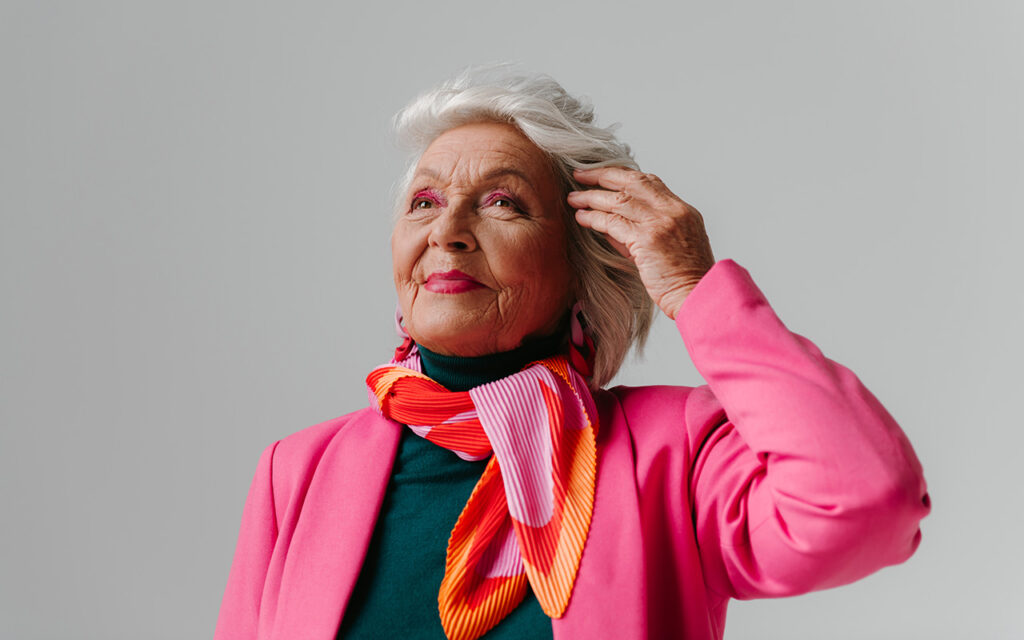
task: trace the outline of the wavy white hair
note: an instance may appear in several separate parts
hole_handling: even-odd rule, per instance
[[[480,122],[511,123],[551,158],[560,178],[563,193],[588,188],[573,180],[573,169],[607,166],[638,168],[628,145],[617,140],[614,133],[617,126],[600,127],[593,124],[594,112],[588,101],[569,95],[560,84],[547,75],[517,73],[507,64],[471,67],[415,99],[393,118],[397,142],[414,154],[404,175],[396,186],[396,212],[405,208],[404,198],[419,158],[433,140],[443,133],[461,125]],[[594,389],[603,386],[615,376],[632,345],[641,350],[652,323],[654,306],[633,263],[619,254],[601,234],[576,224],[573,209],[562,200],[568,235],[568,256],[575,271],[577,295],[596,344],[594,371],[589,383]]]

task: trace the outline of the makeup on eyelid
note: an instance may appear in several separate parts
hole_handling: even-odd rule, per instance
[[[419,191],[413,196],[412,201],[414,202],[419,199],[424,199],[433,203],[434,205],[443,207],[447,205],[447,201],[438,193],[432,190],[425,189]]]
[[[414,204],[418,200],[426,200],[438,207],[446,207],[448,203],[444,196],[434,190],[428,189],[423,189],[416,192],[410,201]],[[499,190],[491,193],[484,201],[483,206],[492,206],[496,200],[507,200],[513,208],[521,209],[517,198],[507,191]]]
[[[491,205],[498,200],[508,200],[514,208],[519,208],[517,199],[503,191],[495,191],[485,200],[485,205]]]

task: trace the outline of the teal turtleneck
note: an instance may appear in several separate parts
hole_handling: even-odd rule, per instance
[[[437,597],[444,570],[448,537],[488,461],[464,461],[448,450],[417,436],[409,428],[403,430],[387,489],[362,569],[337,635],[338,639],[390,638],[443,640],[445,636],[439,620]],[[514,374],[528,363],[558,353],[562,346],[562,338],[556,335],[529,342],[512,351],[478,357],[446,356],[418,347],[424,373],[450,390],[463,391]],[[531,590],[519,606],[483,637],[489,640],[552,637],[551,621],[543,612]]]
[[[562,344],[562,336],[555,335],[531,341],[511,351],[477,357],[465,357],[441,355],[418,346],[423,372],[430,377],[452,391],[467,391],[476,386],[497,380],[517,372],[530,362],[550,356],[558,352]]]

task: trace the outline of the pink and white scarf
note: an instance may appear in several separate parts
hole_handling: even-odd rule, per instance
[[[466,460],[482,460],[492,455],[451,533],[446,556],[446,569],[438,596],[441,623],[449,640],[474,640],[492,628],[522,601],[529,583],[547,616],[559,618],[568,605],[591,521],[595,489],[597,412],[585,381],[563,355],[536,361],[514,375],[461,392],[452,392],[423,374],[416,348],[400,351],[391,363],[376,368],[366,377],[372,403],[384,416],[409,426],[416,434],[450,450]]]

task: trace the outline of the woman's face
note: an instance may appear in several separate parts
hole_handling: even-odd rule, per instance
[[[563,195],[550,162],[544,153],[512,125],[480,122],[451,129],[434,140],[419,160],[392,236],[394,280],[407,331],[416,341],[432,351],[447,355],[476,356],[514,349],[526,339],[553,334],[571,305],[573,276],[568,261]]]

